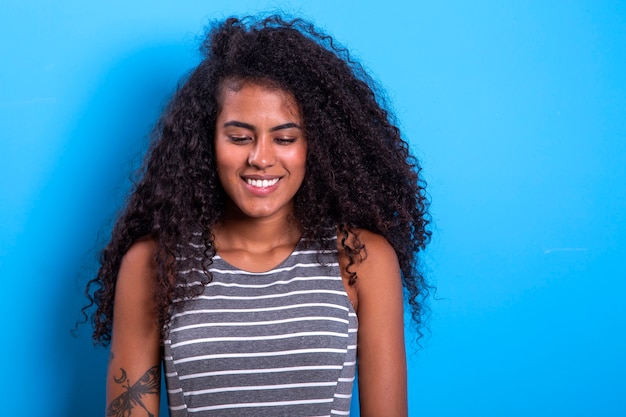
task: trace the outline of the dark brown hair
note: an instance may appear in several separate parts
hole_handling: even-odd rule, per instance
[[[351,263],[364,254],[363,244],[349,238],[355,228],[363,228],[384,236],[394,248],[398,258],[412,316],[419,330],[426,308],[424,302],[430,288],[419,267],[418,254],[430,240],[428,202],[420,175],[421,169],[386,108],[384,97],[368,74],[331,38],[301,19],[286,21],[277,15],[264,18],[231,18],[213,25],[201,47],[204,58],[176,92],[154,130],[152,143],[126,206],[114,225],[110,241],[101,253],[99,273],[88,284],[87,293],[91,303],[82,310],[87,312],[94,304],[98,307],[92,316],[94,341],[104,344],[110,342],[116,280],[122,258],[135,240],[149,236],[158,243],[154,289],[159,325],[165,329],[172,298],[191,295],[207,282],[185,283],[176,272],[182,259],[202,259],[205,281],[211,277],[207,270],[214,254],[211,229],[223,213],[225,197],[217,176],[214,152],[214,136],[220,86],[228,79],[267,83],[291,93],[300,105],[308,142],[306,177],[295,198],[295,216],[306,238],[321,241],[339,227],[343,235],[342,243]],[[359,278],[351,272],[352,285]],[[188,245],[190,241],[201,242],[197,245]]]

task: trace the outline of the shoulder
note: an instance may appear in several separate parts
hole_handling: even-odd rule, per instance
[[[342,233],[339,233],[338,248],[340,266],[345,288],[358,314],[362,313],[364,308],[377,300],[379,296],[385,294],[394,298],[402,294],[400,273],[400,269],[396,253],[385,237],[365,229],[353,229],[344,243],[352,249],[361,248],[360,252],[352,257],[352,263],[341,242],[343,238]],[[351,280],[352,273],[357,275],[354,285],[348,285]]]
[[[358,229],[357,231],[359,239],[368,252],[367,257],[369,257],[371,251],[371,256],[374,256],[375,260],[383,260],[390,257],[396,259],[395,251],[386,238],[381,235],[377,234],[365,229]]]
[[[144,287],[152,285],[156,271],[154,260],[158,245],[154,239],[148,237],[137,240],[133,243],[125,254],[122,260],[118,276],[118,281],[117,285],[123,288],[134,289],[138,286]]]
[[[130,263],[151,263],[153,260],[158,246],[155,240],[149,237],[143,237],[134,242],[130,247],[126,253],[123,258],[123,262]]]
[[[385,265],[398,263],[396,252],[384,236],[370,231],[366,229],[361,229],[357,228],[352,230],[346,240],[346,244],[353,249],[362,248],[360,254],[354,258],[354,264],[355,271],[359,276],[361,271],[366,272],[372,268],[376,269]],[[338,249],[341,255],[345,256],[345,251],[341,244],[342,236],[340,236],[338,243]]]
[[[127,340],[139,340],[144,337],[152,337],[159,332],[155,315],[156,302],[155,298],[156,284],[156,269],[154,257],[157,247],[157,243],[151,239],[140,239],[131,245],[122,260],[116,283],[114,305],[113,341],[121,335],[127,335],[121,338],[126,340],[126,336],[136,333],[137,339],[134,335]]]
[[[361,284],[357,284],[357,288],[361,293],[364,285],[376,288],[382,285],[394,284],[400,279],[400,271],[396,252],[386,238],[380,235],[364,229],[357,229],[355,232],[356,237],[363,246],[362,253],[354,267]]]

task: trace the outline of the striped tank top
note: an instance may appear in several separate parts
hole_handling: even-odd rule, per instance
[[[164,362],[170,417],[247,416],[349,416],[356,363],[357,318],[345,290],[339,269],[335,238],[328,241],[330,249],[322,251],[314,242],[300,241],[290,256],[275,268],[267,272],[253,273],[235,268],[216,255],[209,270],[213,278],[202,294],[186,301],[174,301],[170,324],[164,344]],[[201,274],[198,269],[191,268],[180,273]]]

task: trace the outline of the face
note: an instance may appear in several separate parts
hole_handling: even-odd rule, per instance
[[[219,179],[234,209],[251,218],[277,218],[292,213],[294,196],[302,184],[305,173],[307,143],[304,136],[302,120],[298,106],[292,95],[284,91],[246,82],[241,88],[235,89],[223,85],[220,98],[221,109],[217,118],[215,140],[215,152]]]

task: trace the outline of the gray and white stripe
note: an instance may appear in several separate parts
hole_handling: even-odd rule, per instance
[[[164,361],[171,417],[246,416],[344,416],[349,414],[356,364],[357,318],[343,286],[333,239],[328,241],[332,249],[323,251],[300,242],[293,253],[272,271],[253,273],[237,269],[216,255],[209,270],[213,278],[200,295],[189,300],[174,300],[168,336],[164,343]],[[202,267],[189,261],[182,273],[187,282],[201,279]]]

